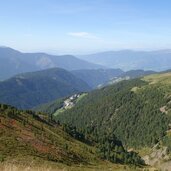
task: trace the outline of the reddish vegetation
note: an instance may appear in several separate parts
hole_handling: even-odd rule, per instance
[[[3,153],[2,160],[7,160],[9,161],[14,158],[18,159],[18,157],[22,159],[26,162],[24,159],[28,157],[38,158],[38,160],[66,163],[67,164],[72,164],[87,163],[87,159],[81,151],[80,153],[78,142],[73,143],[74,141],[67,133],[63,132],[61,126],[53,126],[52,123],[48,123],[46,120],[42,120],[39,116],[34,113],[22,113],[24,112],[13,108],[6,108],[3,105],[0,111],[0,133],[1,139],[0,143],[1,143],[0,149]],[[76,147],[74,150],[73,146]]]
[[[17,141],[22,142],[24,142],[24,144],[28,144],[28,145],[33,147],[38,153],[43,154],[53,154],[53,157],[54,155],[57,160],[57,158],[59,159],[62,153],[62,150],[61,150],[55,146],[51,143],[49,141],[47,138],[48,137],[43,136],[42,139],[40,135],[38,139],[36,136],[35,137],[33,130],[32,132],[33,127],[32,125],[28,123],[28,124],[24,126],[19,122],[14,119],[9,118],[7,121],[4,117],[0,117],[0,127],[2,132],[8,129],[10,129],[11,134],[12,133],[16,133],[14,134],[17,135]]]

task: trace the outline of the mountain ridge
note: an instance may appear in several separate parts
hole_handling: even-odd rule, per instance
[[[95,64],[79,59],[72,55],[59,55],[61,56],[54,55],[50,55],[46,53],[23,53],[21,52],[8,47],[2,48],[1,46],[0,51],[0,61],[1,59],[0,68],[0,72],[1,72],[0,76],[0,80],[4,80],[13,76],[20,73],[37,71],[39,70],[57,67],[62,68],[68,70],[80,69],[84,68],[85,69],[104,68],[105,67]]]
[[[42,103],[48,102],[57,99],[55,98],[59,98],[74,94],[75,93],[81,92],[88,91],[91,89],[85,82],[78,78],[77,78],[69,72],[63,69],[59,68],[55,68],[46,70],[39,71],[20,74],[7,80],[3,81],[0,82],[0,102],[3,103],[9,104],[17,107],[26,109],[34,107],[41,104]]]
[[[125,50],[113,51],[108,51],[92,54],[87,55],[83,55],[77,56],[81,59],[87,60],[87,61],[106,66],[106,67],[113,68],[119,68],[125,71],[136,69],[151,70],[157,71],[161,71],[166,70],[171,68],[171,64],[170,66],[171,60],[171,50],[167,50],[166,48],[166,50],[146,51]]]
[[[85,70],[81,69],[83,70],[74,70],[70,72],[75,75],[77,77],[85,81],[89,86],[93,88],[97,88],[99,85],[103,84],[108,81],[114,78],[119,76],[124,73],[121,69],[93,69]]]

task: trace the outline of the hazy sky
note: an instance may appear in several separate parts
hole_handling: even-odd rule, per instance
[[[0,0],[0,45],[9,46],[24,51],[42,51],[54,53],[72,53],[74,54],[96,52],[105,50],[128,49],[162,49],[171,48],[171,0]]]

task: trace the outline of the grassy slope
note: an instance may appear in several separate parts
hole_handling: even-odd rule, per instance
[[[49,114],[53,114],[55,116],[61,113],[62,112],[63,112],[67,109],[63,109],[63,104],[65,100],[69,98],[69,95],[68,97],[59,99],[56,100],[45,104],[40,105],[32,109],[35,111],[40,112],[41,112]],[[75,104],[82,100],[88,93],[83,93],[75,100]]]
[[[64,111],[72,108],[73,107],[68,107],[67,109],[61,108],[58,109],[54,112],[56,113],[53,113],[54,118],[55,117],[60,114],[64,112]],[[76,104],[81,100],[88,94],[86,93],[82,93],[79,98],[76,99],[75,104]]]
[[[1,108],[0,114],[0,118],[1,122],[0,124],[1,130],[0,128],[1,140],[0,138],[1,144],[1,158],[7,160],[12,158],[16,156],[19,157],[32,156],[44,159],[48,159],[52,161],[57,161],[67,163],[65,164],[76,163],[74,164],[80,163],[84,164],[89,163],[89,164],[94,161],[94,150],[93,148],[73,139],[64,132],[62,130],[60,127],[54,127],[40,121],[39,121],[31,115],[27,114],[24,112],[20,112],[17,115],[15,110],[15,115],[12,114],[11,109],[2,110]]]
[[[30,168],[31,170],[35,170],[39,169],[41,171],[47,170],[51,171],[56,170],[63,170],[61,169],[78,171],[87,170],[85,171],[97,170],[123,170],[123,168],[128,168],[125,170],[135,170],[131,168],[121,165],[112,164],[108,162],[99,160],[95,154],[95,148],[82,143],[74,139],[64,132],[62,131],[61,127],[57,126],[56,127],[49,125],[39,118],[36,117],[36,116],[23,111],[18,111],[17,109],[5,106],[0,104],[0,162],[0,169],[5,171],[10,170],[26,170]]]

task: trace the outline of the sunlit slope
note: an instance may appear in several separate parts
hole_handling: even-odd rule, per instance
[[[52,123],[47,122],[47,115],[39,114],[39,116],[34,113],[35,112],[17,110],[16,108],[1,104],[0,107],[0,170],[6,171],[11,170],[20,171],[31,170],[35,170],[46,171],[44,170],[55,171],[63,170],[70,171],[93,171],[112,170],[116,170],[120,171],[124,169],[129,170],[142,170],[138,167],[134,166],[123,165],[117,164],[113,164],[97,157],[96,148],[88,145],[76,140],[69,135],[65,132],[63,130],[62,126],[56,125],[52,125]]]
[[[143,80],[144,80],[150,83],[151,84],[159,83],[168,85],[171,84],[171,72],[166,73],[158,74],[149,75],[143,78]]]
[[[27,162],[25,159],[30,158],[35,159],[63,163],[68,165],[73,164],[92,164],[98,160],[94,154],[95,149],[74,139],[67,134],[63,131],[61,126],[54,126],[48,123],[44,119],[40,119],[45,116],[39,117],[31,112],[20,111],[12,107],[4,105],[0,105],[0,136],[1,134],[0,143],[0,161],[7,161],[16,159],[16,162],[18,159]]]

